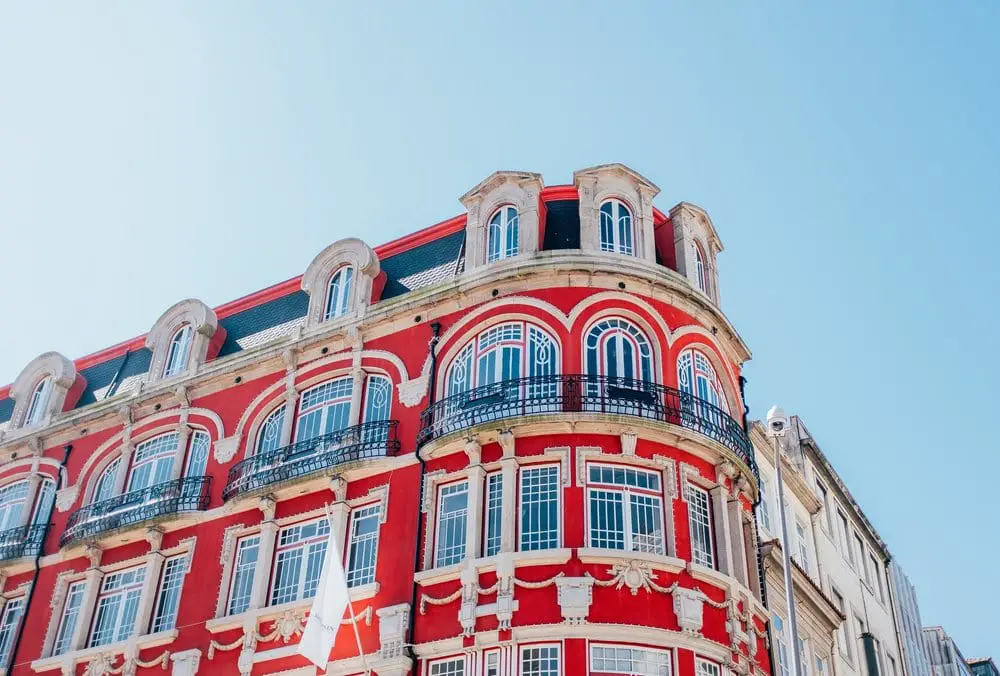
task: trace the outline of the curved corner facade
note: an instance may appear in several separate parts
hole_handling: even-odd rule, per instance
[[[466,213],[381,247],[348,238],[323,249],[300,277],[212,310],[193,298],[170,307],[146,335],[75,362],[52,352],[35,359],[0,398],[0,557],[0,665],[9,674],[315,674],[296,650],[330,545],[341,553],[352,605],[338,635],[325,673],[391,676],[534,676],[627,674],[685,676],[770,673],[754,507],[759,495],[757,469],[743,414],[739,369],[750,354],[720,309],[716,258],[723,248],[707,212],[683,202],[665,212],[652,205],[658,188],[622,164],[576,171],[572,185],[545,187],[538,173],[497,171],[460,198]]]

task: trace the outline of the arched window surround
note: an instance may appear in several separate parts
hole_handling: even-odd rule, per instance
[[[734,418],[739,419],[742,414],[742,402],[736,382],[738,373],[729,366],[729,362],[721,356],[721,349],[709,341],[709,337],[696,334],[689,334],[682,337],[670,346],[669,361],[672,366],[669,374],[670,386],[681,390],[681,384],[678,379],[678,368],[683,354],[690,349],[701,353],[707,359],[720,383],[726,402],[729,414]]]
[[[147,335],[144,345],[153,352],[147,379],[151,381],[177,377],[189,373],[217,354],[225,338],[225,329],[219,326],[215,312],[198,299],[188,299],[176,303],[161,316]],[[178,349],[187,353],[177,356]]]
[[[20,428],[35,429],[45,425],[52,417],[74,406],[86,387],[86,380],[76,372],[75,363],[56,352],[47,352],[35,358],[24,368],[10,388],[10,396],[15,402],[10,425],[11,431]],[[44,382],[47,390],[32,409],[32,402],[36,400],[36,393]],[[27,422],[30,411],[33,422]]]
[[[723,246],[713,223],[705,210],[695,205],[682,201],[670,210],[670,218],[673,229],[674,255],[678,272],[686,278],[692,287],[702,292],[717,304],[719,303],[719,285],[717,265],[717,255],[723,251]]]
[[[634,209],[622,198],[614,196],[603,200],[599,207],[599,220],[600,248],[601,252],[632,256],[637,255]]]
[[[375,302],[385,281],[385,275],[381,270],[378,258],[373,249],[358,238],[347,238],[331,244],[315,257],[302,276],[301,287],[309,296],[309,305],[306,318],[306,327],[311,328],[346,317],[361,317],[371,303]],[[327,307],[331,282],[335,274],[343,268],[351,268],[351,280],[341,313],[327,318]]]
[[[581,373],[588,373],[587,348],[587,338],[592,329],[601,322],[610,319],[616,319],[630,324],[641,332],[647,340],[651,351],[652,365],[652,381],[659,384],[667,384],[668,379],[664,363],[665,356],[668,352],[664,346],[667,339],[663,332],[666,326],[658,325],[639,308],[633,309],[616,300],[616,307],[605,306],[595,310],[591,308],[581,314],[574,322],[574,331],[578,331],[580,351],[580,359],[579,368]]]
[[[634,321],[628,317],[616,314],[606,314],[590,320],[582,333],[582,346],[583,372],[590,375],[598,375],[640,381],[661,383],[662,379],[657,367],[658,360],[655,334],[651,334],[642,324]]]
[[[505,204],[495,209],[487,224],[487,263],[492,263],[517,256],[519,252],[519,214],[515,205]]]
[[[659,188],[635,171],[621,164],[608,164],[581,170],[574,173],[574,184],[579,194],[579,210],[581,226],[580,239],[582,250],[589,253],[611,253],[603,251],[601,243],[601,206],[609,200],[618,200],[628,208],[632,216],[633,244],[633,257],[651,263],[656,263],[652,199],[659,193]]]
[[[465,268],[467,272],[500,262],[506,257],[491,261],[489,254],[489,240],[490,222],[502,207],[509,206],[517,211],[518,237],[517,256],[530,255],[540,250],[539,215],[539,201],[543,186],[541,174],[519,171],[499,171],[490,175],[459,199],[467,209],[466,232],[466,251]]]
[[[329,321],[347,315],[350,310],[351,293],[353,285],[354,269],[351,265],[345,265],[336,269],[331,275],[326,288],[326,296],[323,321]]]
[[[0,483],[0,532],[28,525],[43,523],[42,514],[47,510],[51,512],[54,508],[54,499],[56,482],[54,478],[44,473],[36,474],[20,474],[8,477]],[[20,503],[20,509],[14,510],[6,508],[15,502]],[[50,512],[45,520],[52,517]],[[49,504],[42,504],[43,499]]]

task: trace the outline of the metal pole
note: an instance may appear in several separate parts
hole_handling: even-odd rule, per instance
[[[779,436],[773,436],[776,472],[776,487],[778,498],[779,521],[781,525],[783,564],[786,603],[788,610],[788,619],[790,627],[791,641],[790,649],[793,656],[792,663],[794,667],[793,676],[800,676],[804,673],[802,669],[798,644],[797,617],[794,601],[791,554],[786,517],[784,493],[781,467],[782,463]]]

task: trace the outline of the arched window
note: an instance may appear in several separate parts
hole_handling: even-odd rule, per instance
[[[173,465],[176,455],[179,436],[175,433],[168,433],[140,443],[135,449],[132,460],[132,465],[129,475],[126,492],[132,492],[142,490],[152,486],[166,482],[171,479]]]
[[[33,523],[38,524],[43,524],[47,522],[50,517],[55,501],[55,482],[49,479],[43,479],[39,487],[37,497],[35,503],[35,512],[33,518]]]
[[[694,396],[703,404],[709,404],[728,414],[729,410],[727,399],[721,382],[708,357],[702,352],[693,348],[688,348],[683,351],[678,359],[678,379],[679,389],[683,392]]]
[[[192,330],[190,325],[185,325],[176,332],[172,338],[169,347],[164,367],[163,376],[165,378],[181,373],[186,369],[192,338]]]
[[[695,242],[695,252],[696,278],[698,287],[704,294],[709,294],[709,281],[708,270],[705,262],[705,258],[700,245]]]
[[[119,457],[109,464],[101,474],[96,484],[92,498],[91,503],[98,503],[113,497],[118,469],[121,463],[121,458]]]
[[[282,431],[285,414],[285,405],[281,405],[269,414],[261,425],[257,434],[257,442],[255,450],[255,454],[266,454],[274,452],[280,448]]]
[[[303,441],[341,430],[349,427],[351,402],[353,391],[353,380],[349,376],[321,384],[306,391],[301,395],[296,426],[295,441]]]
[[[392,384],[387,376],[376,374],[369,374],[366,379],[363,413],[363,422],[369,422],[386,421],[390,419],[390,414],[392,394]]]
[[[210,442],[209,436],[206,432],[199,430],[195,430],[191,435],[188,452],[188,457],[185,472],[185,477],[202,477],[206,475],[207,466]]]
[[[640,329],[624,319],[611,317],[597,321],[586,334],[586,345],[587,374],[602,376],[610,380],[630,388],[635,381],[654,382],[652,350],[648,339]]]
[[[491,218],[488,225],[487,262],[490,263],[517,255],[519,250],[519,216],[515,207],[508,205],[499,208]]]
[[[41,423],[45,415],[51,390],[52,378],[47,376],[38,382],[32,393],[25,419],[24,425],[29,426]]]
[[[18,527],[20,524],[22,515],[25,509],[31,509],[27,503],[29,485],[27,481],[19,481],[3,487],[0,491],[0,531]]]
[[[449,396],[502,382],[553,375],[557,373],[557,351],[555,341],[541,329],[525,322],[509,322],[485,330],[468,343],[451,362],[446,376],[446,390]]]
[[[334,272],[329,281],[324,316],[324,321],[345,315],[348,311],[353,275],[353,267],[345,266]]]
[[[602,203],[600,210],[600,242],[602,251],[618,253],[628,255],[634,255],[634,241],[633,220],[631,212],[624,203],[616,199],[611,199]]]

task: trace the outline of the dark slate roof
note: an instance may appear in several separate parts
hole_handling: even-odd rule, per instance
[[[220,324],[226,331],[226,337],[218,356],[223,357],[269,342],[287,335],[297,326],[302,324],[307,313],[309,299],[308,294],[300,290],[232,315],[220,320]]]
[[[387,275],[386,284],[381,297],[385,299],[396,297],[417,289],[433,285],[454,277],[459,268],[465,237],[465,229],[392,256],[380,262],[381,268]]]
[[[580,233],[579,200],[557,200],[546,203],[547,214],[545,224],[545,233],[543,245],[543,250],[572,249],[580,249]]]
[[[143,375],[147,373],[151,360],[151,351],[144,347],[138,350],[127,352],[120,356],[84,369],[80,372],[87,381],[87,386],[76,406],[77,408],[102,400],[119,393],[137,390]]]

